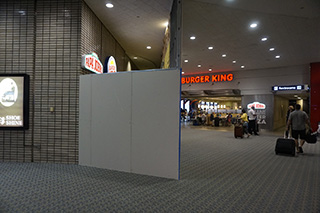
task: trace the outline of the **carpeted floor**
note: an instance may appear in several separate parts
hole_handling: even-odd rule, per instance
[[[16,163],[0,162],[0,212],[296,212],[320,212],[320,143],[313,145],[307,143],[304,147],[305,153],[294,157],[282,155],[275,155],[274,148],[277,135],[264,133],[259,136],[241,139],[235,139],[231,130],[227,128],[216,131],[211,127],[182,127],[181,172],[181,177],[179,181],[81,166],[38,163]]]

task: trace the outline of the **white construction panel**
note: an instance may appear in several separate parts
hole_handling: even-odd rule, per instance
[[[132,172],[142,174],[178,179],[179,177],[179,133],[180,111],[179,107],[180,99],[180,70],[168,70],[163,71],[133,72],[132,123]]]
[[[91,76],[93,75],[82,75],[84,76],[80,76],[80,94],[81,94],[79,98],[79,164],[82,165],[86,165],[91,166],[91,119],[91,101],[92,103],[91,96]]]
[[[92,152],[92,164],[98,167],[130,172],[131,130],[131,76],[126,73],[117,73],[113,74],[95,75],[92,79],[92,127],[91,131],[92,137],[91,146]]]
[[[180,131],[180,70],[159,70],[157,71],[127,72],[108,74],[80,76],[80,89],[79,160],[79,164],[115,170],[155,176],[168,178],[179,179]]]

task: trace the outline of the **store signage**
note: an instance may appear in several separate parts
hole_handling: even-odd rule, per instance
[[[247,109],[250,109],[252,106],[255,107],[256,117],[258,125],[259,124],[266,124],[266,105],[264,103],[256,102],[252,102],[254,103],[250,103],[247,105]]]
[[[256,109],[266,109],[266,105],[264,103],[256,102],[252,102],[254,103],[250,103],[247,105],[247,109],[250,109],[252,106]]]
[[[107,73],[116,73],[117,71],[117,67],[115,59],[113,56],[110,56],[106,58],[105,60],[104,67],[104,71],[102,72]]]
[[[297,90],[304,90],[304,89],[309,87],[307,85],[305,88],[305,85],[292,85],[288,86],[274,86],[272,87],[272,91],[282,91]]]
[[[103,66],[99,59],[97,54],[93,52],[94,53],[92,53],[88,55],[84,55],[82,56],[82,60],[81,67],[90,71],[98,74],[102,74],[103,72]]]
[[[29,103],[28,99],[29,89],[29,76],[22,74],[14,74],[10,75],[2,74],[0,76],[0,129],[28,129],[28,115]]]
[[[182,77],[181,79],[181,83],[184,84],[191,84],[204,83],[215,82],[232,81],[234,77],[233,78],[233,74],[219,74],[215,75],[214,74],[210,75],[204,75],[198,76]]]

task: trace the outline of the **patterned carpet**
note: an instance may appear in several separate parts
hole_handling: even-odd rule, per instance
[[[81,166],[38,163],[18,163],[0,162],[0,212],[296,212],[320,212],[320,143],[313,145],[307,143],[304,147],[304,153],[294,157],[283,155],[275,155],[274,148],[277,135],[264,133],[260,136],[241,139],[234,139],[232,129],[219,129],[200,127],[182,127],[181,177],[179,181]]]

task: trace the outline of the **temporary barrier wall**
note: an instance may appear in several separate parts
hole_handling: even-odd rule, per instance
[[[79,164],[115,170],[168,178],[179,179],[180,131],[179,108],[180,102],[180,83],[180,70],[155,70],[157,71],[125,72],[97,75],[85,75],[80,77],[80,107],[79,130]]]

